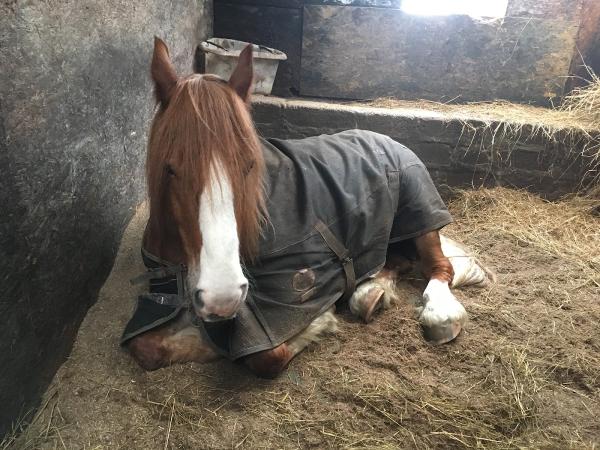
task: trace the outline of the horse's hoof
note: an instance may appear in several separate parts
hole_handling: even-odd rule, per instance
[[[425,339],[434,345],[441,345],[452,341],[460,334],[462,330],[462,325],[458,322],[454,322],[449,324],[428,326],[422,325]]]
[[[385,290],[382,288],[372,288],[363,298],[361,302],[360,315],[365,323],[370,323],[373,319],[374,315],[380,310],[381,310],[384,304],[384,300]]]

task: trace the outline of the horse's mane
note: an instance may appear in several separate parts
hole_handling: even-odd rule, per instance
[[[209,75],[192,75],[179,80],[172,93],[167,107],[162,107],[156,114],[152,124],[149,139],[146,168],[151,212],[160,211],[163,189],[169,175],[167,168],[170,162],[184,172],[176,175],[189,183],[190,192],[199,194],[209,187],[209,173],[218,161],[228,176],[233,191],[241,255],[246,262],[256,256],[261,225],[265,210],[262,184],[264,165],[261,147],[247,105],[223,79]],[[193,254],[200,249],[188,249]]]

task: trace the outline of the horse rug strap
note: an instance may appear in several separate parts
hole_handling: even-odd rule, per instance
[[[341,244],[334,235],[324,223],[320,221],[318,221],[315,227],[329,247],[336,255],[342,263],[346,280],[346,287],[343,295],[341,299],[342,301],[346,301],[351,297],[355,290],[356,284],[356,277],[353,264],[353,260],[350,256],[350,251]]]
[[[126,326],[121,339],[121,346],[133,338],[147,331],[154,329],[175,319],[183,309],[188,308],[188,302],[186,298],[184,278],[187,272],[187,267],[182,264],[172,264],[155,256],[142,247],[141,251],[143,261],[147,268],[146,272],[130,280],[133,285],[149,283],[150,292],[138,296],[133,316]]]

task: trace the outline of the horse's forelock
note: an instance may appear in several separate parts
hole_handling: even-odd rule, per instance
[[[247,105],[238,96],[222,79],[209,75],[193,75],[179,81],[167,108],[157,111],[151,129],[147,159],[147,175],[150,201],[157,214],[164,210],[160,203],[168,175],[166,168],[169,162],[178,168],[177,176],[184,180],[193,194],[199,194],[209,186],[210,171],[219,163],[227,174],[234,193],[236,215],[240,238],[241,254],[246,259],[251,259],[256,253],[261,221],[264,211],[262,184],[263,161],[261,149]],[[194,253],[200,249],[187,249]]]

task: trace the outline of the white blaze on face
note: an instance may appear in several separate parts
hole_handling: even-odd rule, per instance
[[[248,283],[243,274],[240,262],[238,233],[234,207],[234,196],[229,180],[220,164],[214,164],[210,177],[209,184],[201,195],[199,213],[199,225],[202,238],[202,246],[199,261],[199,267],[190,275],[196,279],[193,285],[199,292],[199,297],[201,301],[195,304],[197,314],[206,319],[211,315],[226,318],[235,314],[246,296]]]

